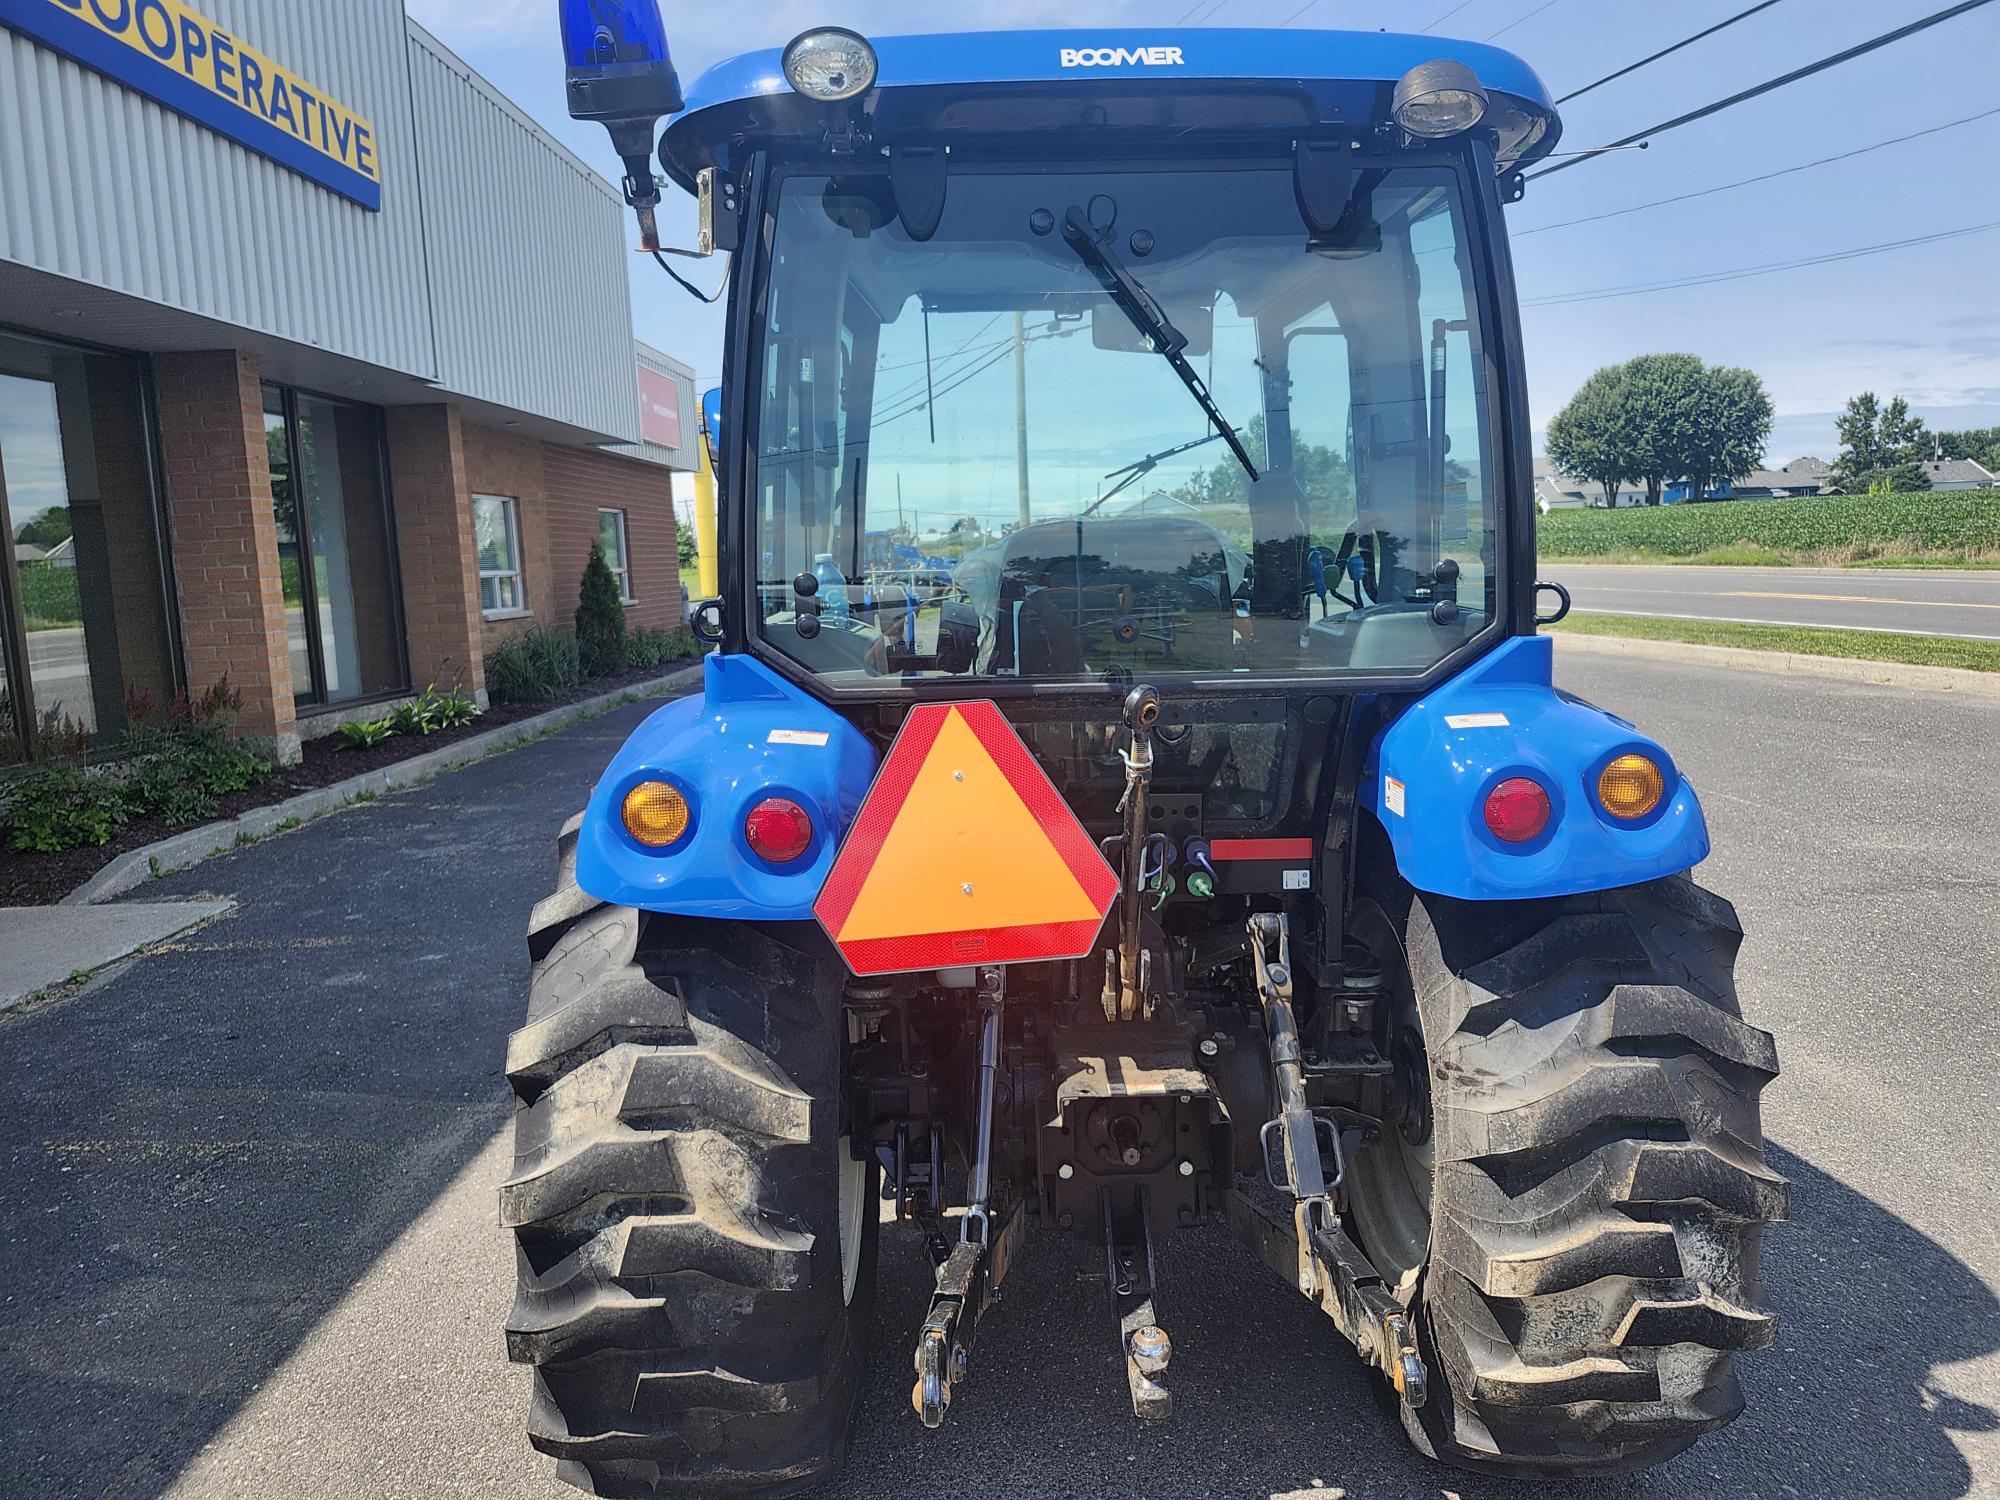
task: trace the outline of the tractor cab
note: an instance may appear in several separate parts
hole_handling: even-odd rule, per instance
[[[970,1374],[973,1339],[1030,1230],[1082,1236],[1099,1253],[1132,1414],[1160,1421],[1174,1410],[1173,1294],[1156,1283],[1158,1238],[1216,1222],[1336,1323],[1423,1452],[1473,1469],[1551,1475],[1652,1465],[1735,1415],[1732,1355],[1775,1336],[1756,1293],[1756,1236],[1785,1200],[1761,1155],[1755,1093],[1776,1070],[1770,1040],[1736,1013],[1733,914],[1686,878],[1709,846],[1698,799],[1665,750],[1625,721],[1557,690],[1537,613],[1529,427],[1503,210],[1560,132],[1541,81],[1508,52],[1423,36],[1274,30],[1035,31],[879,38],[828,27],[715,67],[684,98],[649,0],[563,0],[572,113],[609,126],[645,247],[660,259],[654,160],[700,204],[698,252],[730,257],[723,391],[703,412],[719,485],[716,591],[692,615],[711,652],[700,691],[657,710],[616,754],[560,845],[558,891],[534,911],[530,1019],[509,1045],[518,1159],[502,1201],[522,1254],[509,1350],[538,1369],[531,1438],[597,1494],[796,1493],[838,1466],[865,1373],[874,1247],[885,1217],[924,1240],[935,1276],[911,1357],[914,1411],[934,1428]]]
[[[1531,617],[1529,522],[1509,505],[1528,491],[1527,448],[1500,205],[1558,131],[1540,82],[1507,53],[1383,35],[1209,31],[1167,41],[1148,33],[1027,33],[864,39],[828,31],[722,66],[703,79],[660,147],[667,171],[711,205],[714,242],[738,255],[726,404],[737,414],[721,453],[725,580],[711,621],[724,640],[825,702],[858,705],[975,692],[1105,715],[1140,678],[1173,699],[1417,687],[1523,628]],[[881,533],[950,564],[949,579],[913,580],[870,542]]]

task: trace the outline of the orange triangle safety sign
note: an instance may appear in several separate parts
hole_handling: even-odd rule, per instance
[[[1118,879],[1037,761],[992,701],[920,705],[912,710],[888,753],[815,903],[816,916],[857,976],[979,964],[1078,958],[1090,952],[1117,891]]]

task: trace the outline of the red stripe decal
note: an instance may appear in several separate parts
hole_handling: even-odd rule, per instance
[[[1311,838],[1262,838],[1258,839],[1215,839],[1210,842],[1210,856],[1216,862],[1267,861],[1310,862],[1315,852]]]

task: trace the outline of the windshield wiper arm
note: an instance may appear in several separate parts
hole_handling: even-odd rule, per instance
[[[1150,341],[1155,351],[1165,358],[1217,430],[1253,482],[1261,476],[1234,427],[1227,421],[1185,355],[1187,336],[1175,327],[1153,295],[1133,277],[1108,246],[1100,242],[1083,208],[1072,205],[1065,214],[1062,229],[1064,241],[1092,272],[1138,332]]]
[[[1148,454],[1137,461],[1105,475],[1104,479],[1117,479],[1118,483],[1092,503],[1081,515],[1088,517],[1141,478],[1155,470],[1163,460],[1218,440],[1224,436],[1222,431],[1213,431],[1201,437]]]

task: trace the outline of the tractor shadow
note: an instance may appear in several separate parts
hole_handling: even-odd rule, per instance
[[[1485,1478],[1442,1468],[1419,1456],[1373,1399],[1368,1373],[1324,1318],[1255,1263],[1218,1227],[1180,1234],[1163,1246],[1161,1314],[1175,1342],[1176,1416],[1160,1429],[1141,1429],[1130,1416],[1099,1263],[1084,1247],[1046,1235],[1027,1242],[1002,1302],[983,1323],[972,1371],[941,1431],[925,1433],[911,1412],[909,1351],[926,1304],[930,1277],[920,1243],[900,1226],[884,1226],[870,1385],[846,1476],[824,1494],[852,1500],[969,1481],[1008,1497],[1208,1496],[1380,1500],[1407,1497],[1763,1496],[1957,1497],[1971,1493],[1976,1478],[1955,1438],[1999,1430],[2000,1302],[1974,1271],[1925,1235],[1790,1152],[1773,1147],[1772,1164],[1793,1182],[1793,1220],[1767,1237],[1766,1289],[1783,1322],[1777,1348],[1740,1361],[1749,1408],[1738,1421],[1652,1474],[1587,1484],[1543,1485]]]

